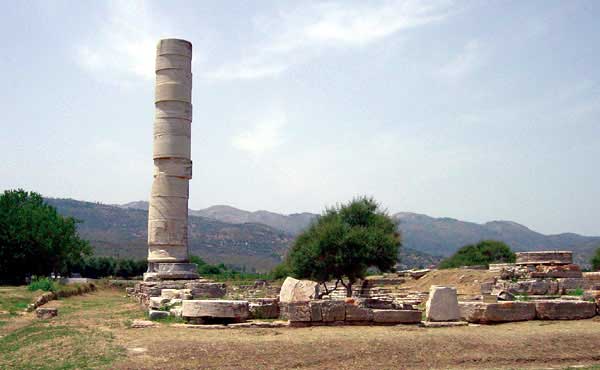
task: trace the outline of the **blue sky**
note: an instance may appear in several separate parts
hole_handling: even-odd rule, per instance
[[[194,44],[192,154],[194,173],[190,193],[190,208],[198,209],[219,203],[251,210],[264,209],[280,212],[320,211],[324,207],[360,194],[372,195],[392,212],[409,211],[479,222],[501,219],[513,220],[545,233],[571,232],[600,235],[600,67],[600,1],[337,1],[317,2],[287,1],[166,1],[160,2],[24,1],[4,4],[0,25],[3,36],[0,58],[2,133],[0,137],[0,189],[21,187],[50,196],[114,203],[148,199],[152,173],[153,69],[156,41],[165,37],[186,38]]]

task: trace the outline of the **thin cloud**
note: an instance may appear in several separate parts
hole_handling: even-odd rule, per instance
[[[485,58],[484,50],[479,41],[473,40],[467,43],[460,52],[460,53],[453,58],[446,64],[441,67],[439,71],[439,75],[448,80],[455,81],[466,77],[482,65]]]
[[[261,45],[255,47],[243,58],[239,62],[225,64],[211,72],[204,74],[206,78],[219,80],[252,79],[276,77],[292,66],[320,55],[324,50],[334,47],[361,47],[393,35],[402,30],[420,26],[443,20],[451,14],[452,2],[427,2],[410,0],[379,3],[364,3],[350,4],[346,2],[321,4],[296,8],[281,13],[273,20],[263,17],[255,21],[257,30],[261,31],[266,35],[277,35],[268,39]]]
[[[89,40],[77,46],[75,56],[79,66],[104,82],[127,85],[139,80],[150,80],[154,78],[153,66],[156,41],[161,37],[155,32],[157,20],[153,17],[145,1],[112,1],[108,3],[107,20]]]
[[[276,112],[267,117],[261,119],[252,127],[233,136],[231,143],[233,147],[239,150],[247,152],[256,157],[260,156],[265,153],[274,150],[284,143],[283,129],[287,122],[286,115],[280,112]]]

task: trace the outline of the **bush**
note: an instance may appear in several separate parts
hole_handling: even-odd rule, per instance
[[[342,284],[346,289],[346,296],[351,296],[353,284],[359,279],[364,278],[369,268],[374,267],[383,272],[392,270],[397,262],[399,249],[401,245],[400,236],[397,232],[395,223],[373,198],[361,197],[355,199],[348,203],[327,209],[309,228],[298,236],[288,255],[286,262],[294,276],[298,278],[307,278],[322,283],[333,279]]]
[[[515,262],[516,257],[510,248],[503,242],[491,240],[485,240],[473,245],[468,245],[461,248],[453,255],[440,263],[439,268],[443,269],[448,268],[455,268],[463,266],[484,265],[488,266],[491,263],[510,263]]]
[[[597,248],[594,255],[591,260],[592,269],[595,271],[596,271],[600,270],[600,248]]]
[[[35,277],[34,277],[31,282],[28,286],[27,288],[29,291],[33,291],[40,290],[48,292],[56,292],[58,289],[58,284],[54,281],[46,277],[41,278]]]
[[[89,257],[69,266],[69,272],[80,273],[83,277],[94,278],[99,278],[112,276],[126,278],[140,276],[147,271],[147,261],[143,260],[123,259],[119,259],[112,257]]]

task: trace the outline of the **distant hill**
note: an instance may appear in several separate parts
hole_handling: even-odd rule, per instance
[[[280,262],[297,234],[308,226],[318,215],[309,213],[302,213],[287,215],[264,211],[249,212],[228,206],[219,205],[200,210],[190,210],[190,251],[213,263],[224,263],[235,266],[242,266],[260,271],[268,270]],[[403,268],[427,266],[439,262],[442,257],[450,255],[462,246],[486,239],[503,240],[516,251],[554,249],[574,250],[576,262],[587,265],[594,250],[600,246],[600,237],[590,237],[569,233],[554,235],[546,235],[533,231],[522,225],[509,221],[494,221],[483,224],[462,221],[450,218],[434,218],[426,215],[402,212],[392,215],[398,221],[404,243],[401,254]],[[46,199],[63,214],[73,216],[83,221],[79,226],[80,235],[92,242],[97,254],[141,258],[146,257],[147,221],[148,202],[139,201],[117,206],[63,199]]]
[[[246,266],[249,270],[265,271],[269,270],[281,261],[293,238],[290,234],[261,224],[230,224],[202,217],[189,216],[189,244],[191,253],[199,256],[212,263],[222,263],[239,267]],[[83,222],[77,227],[80,235],[91,242],[97,255],[121,257],[146,258],[147,252],[147,211],[139,209],[100,204],[67,199],[45,199],[48,203],[56,207],[61,214],[75,217]]]
[[[399,222],[399,227],[402,233],[405,246],[427,253],[437,255],[448,256],[455,252],[459,247],[486,239],[491,239],[505,241],[514,251],[547,250],[573,250],[576,262],[585,265],[589,264],[589,260],[595,248],[600,247],[600,237],[592,237],[569,233],[553,235],[545,235],[531,230],[523,225],[510,221],[494,221],[481,224],[462,221],[450,218],[435,218],[420,214],[403,212],[393,215]]]

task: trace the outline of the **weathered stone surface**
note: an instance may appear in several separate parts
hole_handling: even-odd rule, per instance
[[[579,266],[575,264],[568,264],[564,265],[540,265],[536,266],[536,271],[531,272],[530,275],[533,278],[582,278],[583,276],[581,270]]]
[[[469,322],[463,321],[457,321],[443,322],[425,321],[421,321],[421,326],[429,328],[441,328],[448,327],[467,326]]]
[[[170,313],[166,311],[156,310],[152,310],[152,309],[148,311],[149,317],[150,320],[155,320],[169,317]]]
[[[490,271],[495,272],[501,272],[501,270],[502,270],[509,267],[513,267],[516,265],[513,263],[497,263],[495,264],[489,264],[488,268],[489,268]]]
[[[572,251],[533,251],[529,252],[516,252],[516,265],[528,265],[551,264],[573,264]]]
[[[486,294],[482,295],[482,301],[485,303],[497,303],[498,301],[498,296],[490,294]]]
[[[558,294],[565,294],[570,290],[580,289],[584,289],[586,287],[586,283],[583,278],[559,278],[558,280],[557,278],[559,288],[558,289]]]
[[[311,308],[309,302],[294,302],[287,304],[287,311],[288,317],[290,322],[311,322]]]
[[[182,317],[182,308],[180,307],[174,307],[169,310],[170,315],[174,317]]]
[[[185,288],[189,290],[189,294],[191,294],[194,299],[219,298],[222,298],[227,292],[226,285],[223,283],[201,282],[190,282],[185,284]]]
[[[582,274],[584,279],[594,281],[596,281],[600,282],[600,271],[596,271],[592,272],[583,272]]]
[[[415,310],[385,310],[373,309],[373,321],[379,323],[400,323],[404,324],[415,323],[421,323],[422,315],[421,311]]]
[[[319,292],[319,287],[318,283],[308,280],[298,280],[291,277],[287,277],[284,282],[281,288],[279,298],[280,302],[284,303],[301,302],[306,302],[317,297]]]
[[[192,263],[158,263],[158,269],[156,272],[156,276],[160,279],[174,279],[172,280],[181,279],[196,279],[199,277],[197,271],[197,265]]]
[[[164,298],[162,296],[158,297],[150,297],[148,307],[152,309],[158,309],[165,306],[170,302],[170,298]]]
[[[543,301],[535,301],[536,313],[536,318],[544,320],[564,320],[583,319],[590,318],[596,315],[596,304],[592,302],[563,300],[547,300]]]
[[[162,289],[161,293],[161,297],[164,298],[168,299],[181,298],[181,291],[177,289]]]
[[[432,271],[429,269],[423,269],[419,270],[411,270],[408,272],[409,276],[416,280],[419,279],[424,276],[429,272]]]
[[[188,318],[208,318],[225,319],[244,320],[249,317],[249,305],[248,301],[218,300],[184,300],[182,303],[182,316]]]
[[[158,325],[157,323],[147,320],[133,320],[132,324],[131,324],[130,328],[140,328],[157,327]]]
[[[36,314],[36,317],[40,319],[48,319],[54,317],[58,315],[58,309],[56,308],[46,308],[40,307],[35,310]]]
[[[494,303],[472,302],[459,302],[459,306],[461,318],[469,322],[482,323],[521,321],[534,319],[536,315],[535,304],[530,302],[502,302]]]
[[[311,301],[310,303],[311,317],[311,321],[314,322],[318,322],[322,321],[322,313],[320,301]]]
[[[254,298],[249,300],[249,308],[251,317],[257,319],[271,319],[279,317],[279,306],[277,298]]]
[[[321,301],[312,301],[311,303],[319,302],[321,309],[322,321],[324,322],[343,321],[345,318],[345,301],[329,300],[323,300]]]
[[[373,313],[372,309],[356,306],[358,305],[347,303],[345,307],[346,312],[345,315],[345,321],[373,321]]]
[[[549,281],[545,280],[523,280],[525,281],[509,282],[506,290],[513,294],[518,295],[524,294],[533,295],[543,295],[548,293],[549,287]]]
[[[460,313],[458,307],[458,302],[456,289],[452,287],[438,286],[434,285],[430,287],[429,299],[426,303],[426,321],[458,321],[460,318]]]

